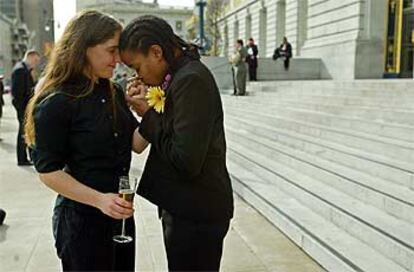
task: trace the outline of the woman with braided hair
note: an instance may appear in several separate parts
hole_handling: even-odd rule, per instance
[[[210,71],[202,64],[196,47],[184,41],[176,35],[165,20],[152,16],[142,16],[133,21],[123,30],[120,40],[121,61],[136,71],[141,81],[149,87],[145,100],[138,83],[129,84],[127,101],[142,119],[138,132],[152,145],[139,186],[138,193],[159,207],[168,262],[169,271],[219,271],[223,241],[229,229],[229,222],[233,215],[233,199],[231,183],[226,165],[226,145],[224,132],[222,103],[216,83]]]

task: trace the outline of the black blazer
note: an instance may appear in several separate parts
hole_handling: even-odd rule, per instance
[[[3,106],[4,106],[4,101],[3,97],[4,91],[4,85],[2,81],[0,79],[0,107]]]
[[[288,41],[287,45],[286,50],[287,57],[290,58],[292,57],[292,46]],[[280,49],[284,48],[283,47],[283,42],[280,46]]]
[[[151,148],[137,193],[173,215],[186,219],[203,222],[219,222],[229,220],[233,215],[233,195],[231,183],[226,165],[226,144],[224,132],[222,103],[218,88],[210,71],[197,59],[183,57],[177,65],[170,87],[166,91],[166,98],[165,113],[159,114],[150,109],[144,116],[139,130],[143,137],[151,143]]]
[[[246,62],[248,63],[249,67],[254,68],[258,66],[258,58],[257,60],[258,50],[257,45],[253,44],[252,46],[247,46],[247,49],[251,48],[253,52],[253,55],[248,55],[246,58]]]
[[[12,81],[11,84],[12,102],[16,109],[20,111],[24,112],[29,101],[33,94],[34,82],[29,69],[25,63],[23,61],[16,63],[13,69],[11,77]]]

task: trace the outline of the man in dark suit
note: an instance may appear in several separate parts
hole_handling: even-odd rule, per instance
[[[248,62],[249,74],[249,80],[252,81],[257,81],[257,74],[258,60],[257,58],[258,54],[258,50],[257,46],[254,42],[253,38],[250,38],[247,47],[247,51],[248,55],[246,59],[247,64]]]
[[[3,114],[4,98],[3,100],[4,88],[3,80],[4,76],[2,75],[0,75],[0,122]],[[2,138],[0,138],[0,143],[2,140]]]
[[[1,226],[4,222],[6,216],[6,212],[2,209],[0,209],[0,224]]]
[[[11,88],[12,98],[12,103],[16,110],[19,126],[17,141],[17,162],[19,166],[25,166],[32,165],[28,158],[27,149],[24,139],[24,119],[26,107],[29,101],[33,94],[33,89],[35,84],[32,76],[31,72],[40,62],[40,54],[36,51],[30,50],[25,53],[24,59],[16,64],[13,69],[12,74],[12,84]]]
[[[284,37],[283,42],[280,46],[281,47],[276,48],[273,55],[273,60],[277,60],[278,58],[283,57],[284,59],[284,67],[286,71],[289,69],[290,59],[292,56],[292,47],[290,43],[288,41],[286,37]]]

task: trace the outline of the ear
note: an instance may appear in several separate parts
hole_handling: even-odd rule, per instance
[[[158,45],[152,45],[149,50],[150,54],[152,54],[155,58],[159,60],[163,59],[163,52],[162,48]]]

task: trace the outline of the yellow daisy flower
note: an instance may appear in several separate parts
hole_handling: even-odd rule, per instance
[[[158,113],[163,113],[164,111],[165,102],[166,98],[165,97],[165,93],[161,88],[157,86],[158,87],[149,87],[147,93],[145,97],[147,100],[149,106],[154,108],[154,110]]]

